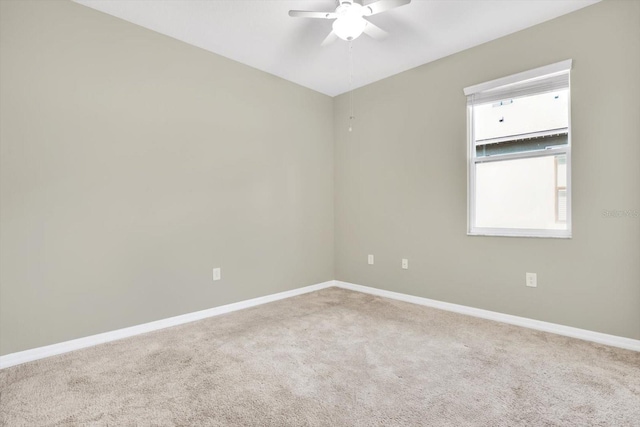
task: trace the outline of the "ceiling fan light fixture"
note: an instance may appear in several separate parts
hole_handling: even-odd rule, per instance
[[[367,25],[367,21],[361,17],[342,16],[336,19],[333,24],[333,31],[340,39],[347,41],[352,41],[361,35]]]
[[[324,46],[339,38],[346,41],[351,41],[357,38],[364,32],[373,39],[379,40],[384,39],[388,33],[365,19],[366,18],[411,3],[412,0],[374,0],[365,6],[361,5],[363,0],[338,0],[339,3],[334,12],[307,11],[299,10],[289,10],[289,16],[294,17],[322,19],[333,19],[333,30],[320,45]]]

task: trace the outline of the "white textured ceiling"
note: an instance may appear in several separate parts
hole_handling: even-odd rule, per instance
[[[336,0],[74,0],[79,3],[215,53],[331,96],[349,91],[348,43],[341,40],[323,48],[319,45],[331,30],[332,20],[292,18],[287,15],[290,9],[321,11],[335,11]],[[413,0],[410,4],[369,18],[370,21],[389,32],[389,37],[380,42],[363,35],[353,42],[354,72],[354,87],[359,87],[401,72],[588,6],[600,0]]]

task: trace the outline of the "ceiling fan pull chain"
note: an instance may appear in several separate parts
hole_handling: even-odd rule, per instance
[[[349,87],[350,105],[349,128],[349,132],[353,131],[352,130],[352,123],[354,119],[353,106],[353,41],[349,41]]]

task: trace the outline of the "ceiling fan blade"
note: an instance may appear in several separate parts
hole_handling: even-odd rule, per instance
[[[332,31],[324,40],[321,44],[322,47],[324,47],[334,42],[338,37],[335,33],[335,32]]]
[[[385,39],[388,35],[388,33],[372,23],[368,21],[367,20],[367,24],[364,29],[363,32],[369,36],[377,40]]]
[[[372,3],[363,6],[364,16],[371,16],[383,12],[387,11],[394,8],[408,4],[412,1],[410,0],[379,0]]]
[[[329,19],[333,19],[337,18],[336,13],[332,12],[319,12],[311,11],[289,10],[289,16],[294,17],[310,18]]]

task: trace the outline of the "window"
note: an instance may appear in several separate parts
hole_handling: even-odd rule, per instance
[[[569,60],[466,88],[468,111],[469,176],[468,189],[468,235],[553,237],[571,237],[571,195],[570,176],[571,154],[570,121],[570,88],[569,75],[572,61]]]

